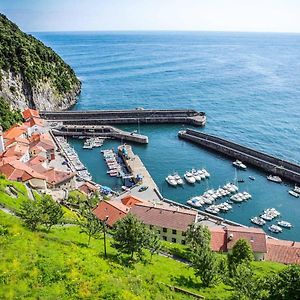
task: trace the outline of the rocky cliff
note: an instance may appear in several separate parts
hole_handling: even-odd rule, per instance
[[[64,62],[54,51],[32,36],[21,31],[14,23],[7,19],[4,15],[0,14],[0,95],[9,101],[14,108],[22,109],[25,107],[30,107],[42,110],[59,110],[66,109],[75,104],[77,96],[80,92],[81,84],[71,67]]]

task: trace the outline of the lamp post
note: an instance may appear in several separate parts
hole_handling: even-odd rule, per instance
[[[107,222],[109,218],[107,215],[106,217],[103,221],[103,225],[104,241],[104,256],[107,257],[106,241],[106,222]]]

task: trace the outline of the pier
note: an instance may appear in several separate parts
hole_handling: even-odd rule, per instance
[[[127,132],[111,126],[98,125],[94,126],[88,125],[57,125],[52,127],[52,133],[56,136],[66,136],[79,137],[84,136],[89,137],[93,137],[97,136],[107,138],[114,138],[119,139],[122,141],[128,141],[137,143],[148,144],[148,137],[134,132]]]
[[[300,165],[295,164],[282,159],[277,158],[268,154],[243,146],[225,139],[190,129],[183,131],[179,131],[178,136],[183,139],[187,140],[211,150],[218,152],[235,159],[238,159],[253,166],[263,170],[271,174],[277,175],[289,181],[294,182],[300,184]]]
[[[54,111],[40,111],[40,117],[53,122],[61,122],[65,125],[104,125],[127,124],[149,124],[172,123],[187,124],[195,126],[204,126],[206,122],[206,116],[204,112],[198,112],[194,110],[159,110],[145,109],[139,108],[141,109],[125,110],[94,110]]]

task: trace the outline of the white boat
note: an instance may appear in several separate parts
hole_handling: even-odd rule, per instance
[[[292,190],[291,191],[290,189],[289,194],[297,198],[299,198],[300,195],[296,192]]]
[[[267,175],[267,179],[270,181],[278,183],[282,183],[282,179],[278,176],[273,175],[269,175],[268,177]]]
[[[190,199],[186,202],[191,206],[196,208],[200,208],[202,205],[198,199],[198,197],[194,197]]]
[[[205,169],[204,168],[201,170],[207,179],[208,178],[210,177],[210,173]]]
[[[204,210],[207,212],[214,214],[218,214],[220,212],[219,208],[214,205],[212,205],[208,207]]]
[[[268,227],[269,231],[273,232],[274,233],[281,233],[282,232],[282,228],[280,226],[274,225],[270,225],[272,226]]]
[[[300,194],[300,187],[299,187],[295,185],[294,190],[296,193]]]
[[[191,172],[196,181],[200,182],[201,181],[201,177],[198,171],[194,169],[193,168]]]
[[[251,218],[251,222],[259,226],[262,226],[266,224],[266,222],[262,219],[258,217],[253,217],[255,218]]]
[[[253,176],[249,176],[249,179],[254,181],[255,179],[255,177]]]
[[[263,214],[259,217],[261,218],[265,220],[265,221],[269,221],[273,220],[273,217],[271,215],[267,214]]]
[[[184,182],[181,177],[177,174],[178,175],[174,175],[174,179],[175,179],[178,185],[183,185],[184,183]]]
[[[232,165],[240,169],[245,170],[247,169],[246,165],[241,162],[240,160],[237,160],[235,161],[231,164],[234,164]]]
[[[292,228],[292,224],[286,221],[281,220],[283,221],[278,221],[277,224],[282,227],[287,228]]]
[[[193,184],[197,181],[196,180],[192,173],[190,172],[186,172],[184,175],[185,180],[189,183]]]
[[[177,182],[174,177],[175,176],[170,175],[169,174],[166,178],[167,183],[172,186],[177,186]]]

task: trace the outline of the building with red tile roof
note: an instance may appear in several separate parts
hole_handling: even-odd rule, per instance
[[[128,207],[130,207],[134,206],[134,205],[139,203],[143,203],[144,201],[134,196],[130,195],[128,195],[121,199],[121,202]]]
[[[271,261],[277,262],[285,264],[300,264],[300,242],[287,241],[268,238],[267,241],[267,253],[265,257],[266,260]]]
[[[3,136],[4,142],[8,142],[6,141],[9,140],[19,137],[21,137],[25,138],[26,136],[27,129],[26,129],[23,127],[16,124],[16,125],[13,126],[6,131],[4,132]]]
[[[213,251],[230,252],[235,244],[239,239],[244,239],[248,241],[253,251],[256,260],[264,260],[267,252],[266,235],[264,231],[261,228],[247,227],[232,226],[222,227],[218,226],[209,228],[211,235],[211,247]]]
[[[98,192],[99,190],[99,188],[95,185],[89,182],[84,182],[83,184],[78,187],[78,190],[88,196],[92,195],[93,194]]]
[[[126,216],[127,214],[130,210],[130,208],[118,201],[110,200],[112,201],[103,201],[99,202],[97,207],[93,210],[94,214],[102,221],[106,220],[106,224],[110,225],[108,226],[113,226],[116,222]]]
[[[7,149],[6,150],[2,155],[2,157],[18,157],[18,160],[25,162],[29,160],[30,159],[29,152],[29,146],[22,143],[15,143]]]
[[[148,225],[151,230],[156,230],[159,235],[161,239],[174,243],[185,244],[185,233],[189,227],[196,222],[197,218],[197,212],[192,210],[183,209],[179,207],[167,206],[166,205],[161,207],[159,205],[155,205],[151,203],[147,203],[137,203],[131,208],[130,212],[133,214],[141,221],[145,224]]]
[[[51,169],[46,170],[46,172],[42,173],[45,177],[49,188],[74,188],[76,187],[75,178],[76,173],[61,171],[53,168]]]
[[[23,118],[27,121],[28,120],[34,117],[35,117],[39,118],[40,116],[38,111],[33,109],[27,108],[29,109],[24,110],[22,113]]]

